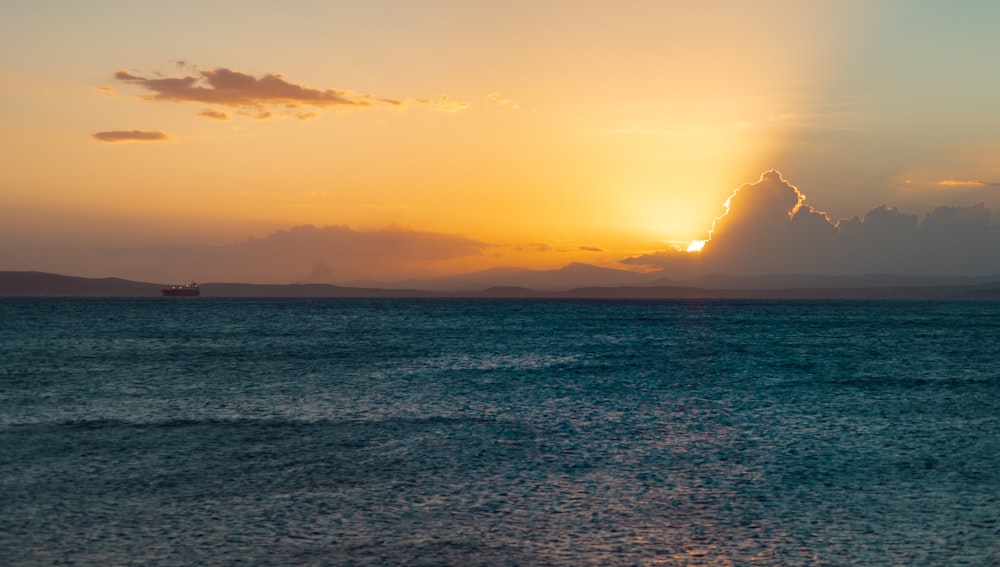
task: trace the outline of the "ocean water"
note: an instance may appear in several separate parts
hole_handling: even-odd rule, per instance
[[[0,564],[472,565],[1000,565],[1000,302],[408,300],[149,299],[0,299]]]

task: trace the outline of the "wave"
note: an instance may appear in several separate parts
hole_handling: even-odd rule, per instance
[[[278,417],[200,418],[175,418],[155,420],[106,419],[76,419],[46,422],[42,421],[4,424],[8,428],[46,428],[76,431],[93,431],[115,429],[161,430],[211,427],[216,428],[320,428],[324,429],[335,428],[445,425],[452,426],[496,424],[503,421],[495,418],[470,416],[441,416],[376,418],[368,419],[350,419],[346,420]]]

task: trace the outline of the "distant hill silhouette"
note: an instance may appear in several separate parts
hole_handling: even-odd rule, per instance
[[[0,296],[14,297],[152,297],[161,296],[160,290],[168,286],[163,284],[131,281],[117,278],[87,278],[39,272],[0,271]],[[199,284],[202,297],[418,297],[430,295],[426,292],[414,290],[385,290],[370,288],[357,288],[336,286],[328,284],[300,284],[278,285],[234,283]]]
[[[160,295],[160,291],[164,286],[152,283],[137,282],[116,278],[103,278],[99,279],[78,277],[31,271],[24,272],[10,271],[0,271],[0,296],[108,296],[135,297]]]
[[[633,285],[573,286],[568,279],[564,289],[534,289],[525,286],[494,285],[466,291],[436,291],[339,286],[328,284],[286,284],[209,283],[200,285],[203,297],[372,298],[470,297],[497,298],[640,299],[910,299],[1000,298],[1000,281],[979,282],[979,278],[910,278],[899,276],[867,276],[858,278],[823,276],[771,276],[764,278],[745,278],[725,276],[714,276],[702,281],[708,285],[685,285],[667,280],[659,280],[659,284]],[[87,278],[38,272],[0,271],[0,297],[158,297],[165,285],[112,278]],[[586,269],[575,267],[568,272],[595,273]],[[543,275],[541,280],[552,282]]]

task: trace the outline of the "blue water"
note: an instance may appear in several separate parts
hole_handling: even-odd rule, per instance
[[[1000,302],[390,300],[152,299],[0,299],[0,564],[582,565],[995,565],[1000,563]]]

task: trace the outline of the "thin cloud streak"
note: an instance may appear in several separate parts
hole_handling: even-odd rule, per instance
[[[1000,186],[1000,183],[981,180],[968,180],[946,179],[937,182],[935,185],[949,187],[977,187],[996,186]]]
[[[217,120],[226,121],[230,120],[230,116],[225,112],[212,109],[207,109],[198,113],[198,115]]]
[[[514,110],[521,110],[520,104],[512,100],[505,97],[499,92],[493,92],[488,95],[488,98],[498,105],[502,107],[508,108]]]
[[[256,107],[269,104],[279,104],[294,107],[304,105],[319,107],[344,106],[371,106],[372,98],[336,89],[317,89],[291,83],[278,74],[266,74],[260,77],[225,68],[200,70],[197,76],[150,78],[134,75],[126,71],[119,71],[114,74],[116,80],[137,85],[152,93],[148,98],[175,102],[196,102],[241,107]]]
[[[170,139],[166,133],[160,131],[126,130],[115,130],[113,131],[103,131],[92,134],[92,138],[99,141],[112,143],[121,142],[144,141],[165,141]]]
[[[149,93],[141,96],[144,100],[184,103],[198,103],[237,108],[253,113],[257,119],[266,119],[275,116],[274,107],[289,109],[308,107],[323,109],[356,110],[379,106],[404,107],[410,104],[424,105],[438,111],[452,113],[467,109],[470,105],[466,102],[452,99],[446,95],[433,99],[398,99],[331,88],[322,89],[294,83],[277,73],[269,73],[259,76],[223,67],[195,70],[193,75],[148,77],[123,70],[116,71],[113,76],[116,81],[136,86]],[[221,120],[225,113],[209,108],[198,115]],[[191,67],[186,62],[179,61],[175,64],[180,71]],[[315,113],[298,113],[297,118],[315,118]],[[503,98],[498,103],[509,106],[517,104]],[[114,91],[109,87],[101,87],[109,92]]]

